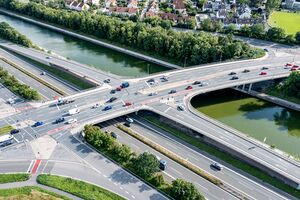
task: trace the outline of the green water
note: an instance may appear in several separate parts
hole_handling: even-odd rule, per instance
[[[300,156],[300,113],[289,109],[284,108],[268,102],[260,100],[230,89],[224,90],[213,92],[195,97],[192,101],[192,105],[201,112],[254,138],[263,141],[266,137],[266,143],[270,145],[275,145],[275,147],[284,151],[290,154]]]
[[[135,77],[154,73],[167,70],[167,68],[144,61],[124,54],[113,51],[109,49],[98,46],[72,37],[66,36],[38,26],[25,22],[21,20],[3,15],[0,14],[0,22],[4,21],[8,23],[20,32],[25,35],[37,45],[53,52],[64,57],[69,58],[78,62],[89,65],[107,72],[123,76],[128,76]]]

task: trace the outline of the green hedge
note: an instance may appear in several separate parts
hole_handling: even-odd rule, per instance
[[[0,184],[14,182],[26,181],[27,180],[31,177],[29,176],[31,175],[24,173],[17,174],[19,173],[15,174],[0,174]]]
[[[58,189],[74,195],[84,199],[87,200],[124,200],[124,198],[118,195],[107,190],[92,184],[88,183],[82,181],[64,177],[53,175],[46,174],[42,174],[37,177],[37,179],[38,183]]]

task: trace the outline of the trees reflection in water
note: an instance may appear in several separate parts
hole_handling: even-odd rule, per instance
[[[289,135],[293,136],[300,137],[300,113],[295,111],[289,111],[288,109],[284,109],[280,112],[276,112],[274,115],[274,120],[276,125],[283,126],[286,128],[287,128]]]

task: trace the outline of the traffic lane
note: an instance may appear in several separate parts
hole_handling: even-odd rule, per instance
[[[32,78],[24,74],[15,68],[9,65],[5,62],[1,60],[0,61],[0,65],[9,72],[9,74],[13,75],[19,80],[23,83],[38,91],[42,96],[45,100],[49,100],[55,96],[59,95],[58,93],[45,86],[39,82]]]
[[[77,137],[67,134],[59,138],[59,142],[72,152],[76,154],[80,158],[84,160],[86,164],[95,170],[100,174],[106,178],[108,178],[111,183],[128,191],[132,195],[134,195],[136,199],[168,199],[154,189],[150,187],[144,183],[134,176],[130,174],[126,171],[100,154],[96,152],[88,146],[80,141]]]
[[[43,71],[43,70],[36,66],[24,60],[19,57],[8,52],[3,49],[0,48],[0,55],[4,56],[4,57],[8,58],[12,61],[21,66],[32,73],[44,80],[54,85],[69,94],[74,94],[74,92],[78,91],[78,89],[74,89],[74,86],[71,87],[70,84],[68,84],[62,80],[61,80],[57,78],[53,78],[52,76],[46,75],[41,76],[41,74]]]
[[[231,195],[215,185],[189,170],[172,160],[155,150],[136,139],[130,136],[119,129],[113,126],[114,122],[109,121],[110,125],[105,129],[115,132],[119,136],[117,140],[123,144],[125,144],[132,148],[136,152],[140,153],[147,152],[151,153],[160,159],[167,161],[167,169],[163,172],[173,180],[179,178],[196,184],[194,185],[202,192],[205,197],[209,199],[213,199],[217,200],[221,198],[228,199],[237,199]],[[108,123],[103,123],[106,124]]]
[[[274,168],[275,163],[275,168],[278,172],[283,173],[288,177],[292,176],[297,179],[299,172],[299,167],[289,163],[283,160],[276,155],[271,153],[252,143],[234,134],[232,130],[228,127],[226,130],[213,124],[212,122],[209,122],[199,117],[197,117],[193,114],[189,112],[184,112],[180,114],[181,118],[178,118],[178,112],[171,109],[166,113],[178,119],[175,119],[183,124],[188,124],[192,126],[194,130],[198,132],[203,134],[207,134],[214,139],[223,143],[230,147],[234,148],[238,151],[247,155],[251,158],[259,161],[269,167]],[[251,147],[253,147],[253,145],[256,146],[255,151],[248,149]],[[294,171],[292,175],[287,172],[291,170]],[[157,108],[161,109],[161,106]],[[282,168],[278,168],[279,165]]]
[[[32,160],[18,160],[14,161],[8,160],[0,160],[0,173],[25,173],[29,172],[32,162]]]
[[[231,166],[216,158],[211,156],[207,156],[197,149],[181,140],[162,130],[157,127],[151,125],[144,121],[139,118],[138,119],[134,118],[136,122],[131,125],[131,129],[135,130],[135,131],[144,135],[144,136],[166,148],[180,156],[187,159],[190,162],[197,166],[201,166],[201,170],[202,169],[217,177],[228,184],[234,187],[251,196],[256,199],[288,199],[267,188],[253,180],[249,179],[249,175],[245,176],[236,172],[237,170]],[[214,169],[210,166],[214,161],[215,160],[221,163],[225,166],[222,171],[218,171]]]

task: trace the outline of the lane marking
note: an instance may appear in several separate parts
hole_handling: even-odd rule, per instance
[[[37,159],[32,169],[31,174],[35,174],[37,170],[40,165],[41,161],[39,158],[38,161]]]
[[[31,162],[27,170],[27,172],[30,172],[30,170],[33,164],[34,160],[31,160]]]

